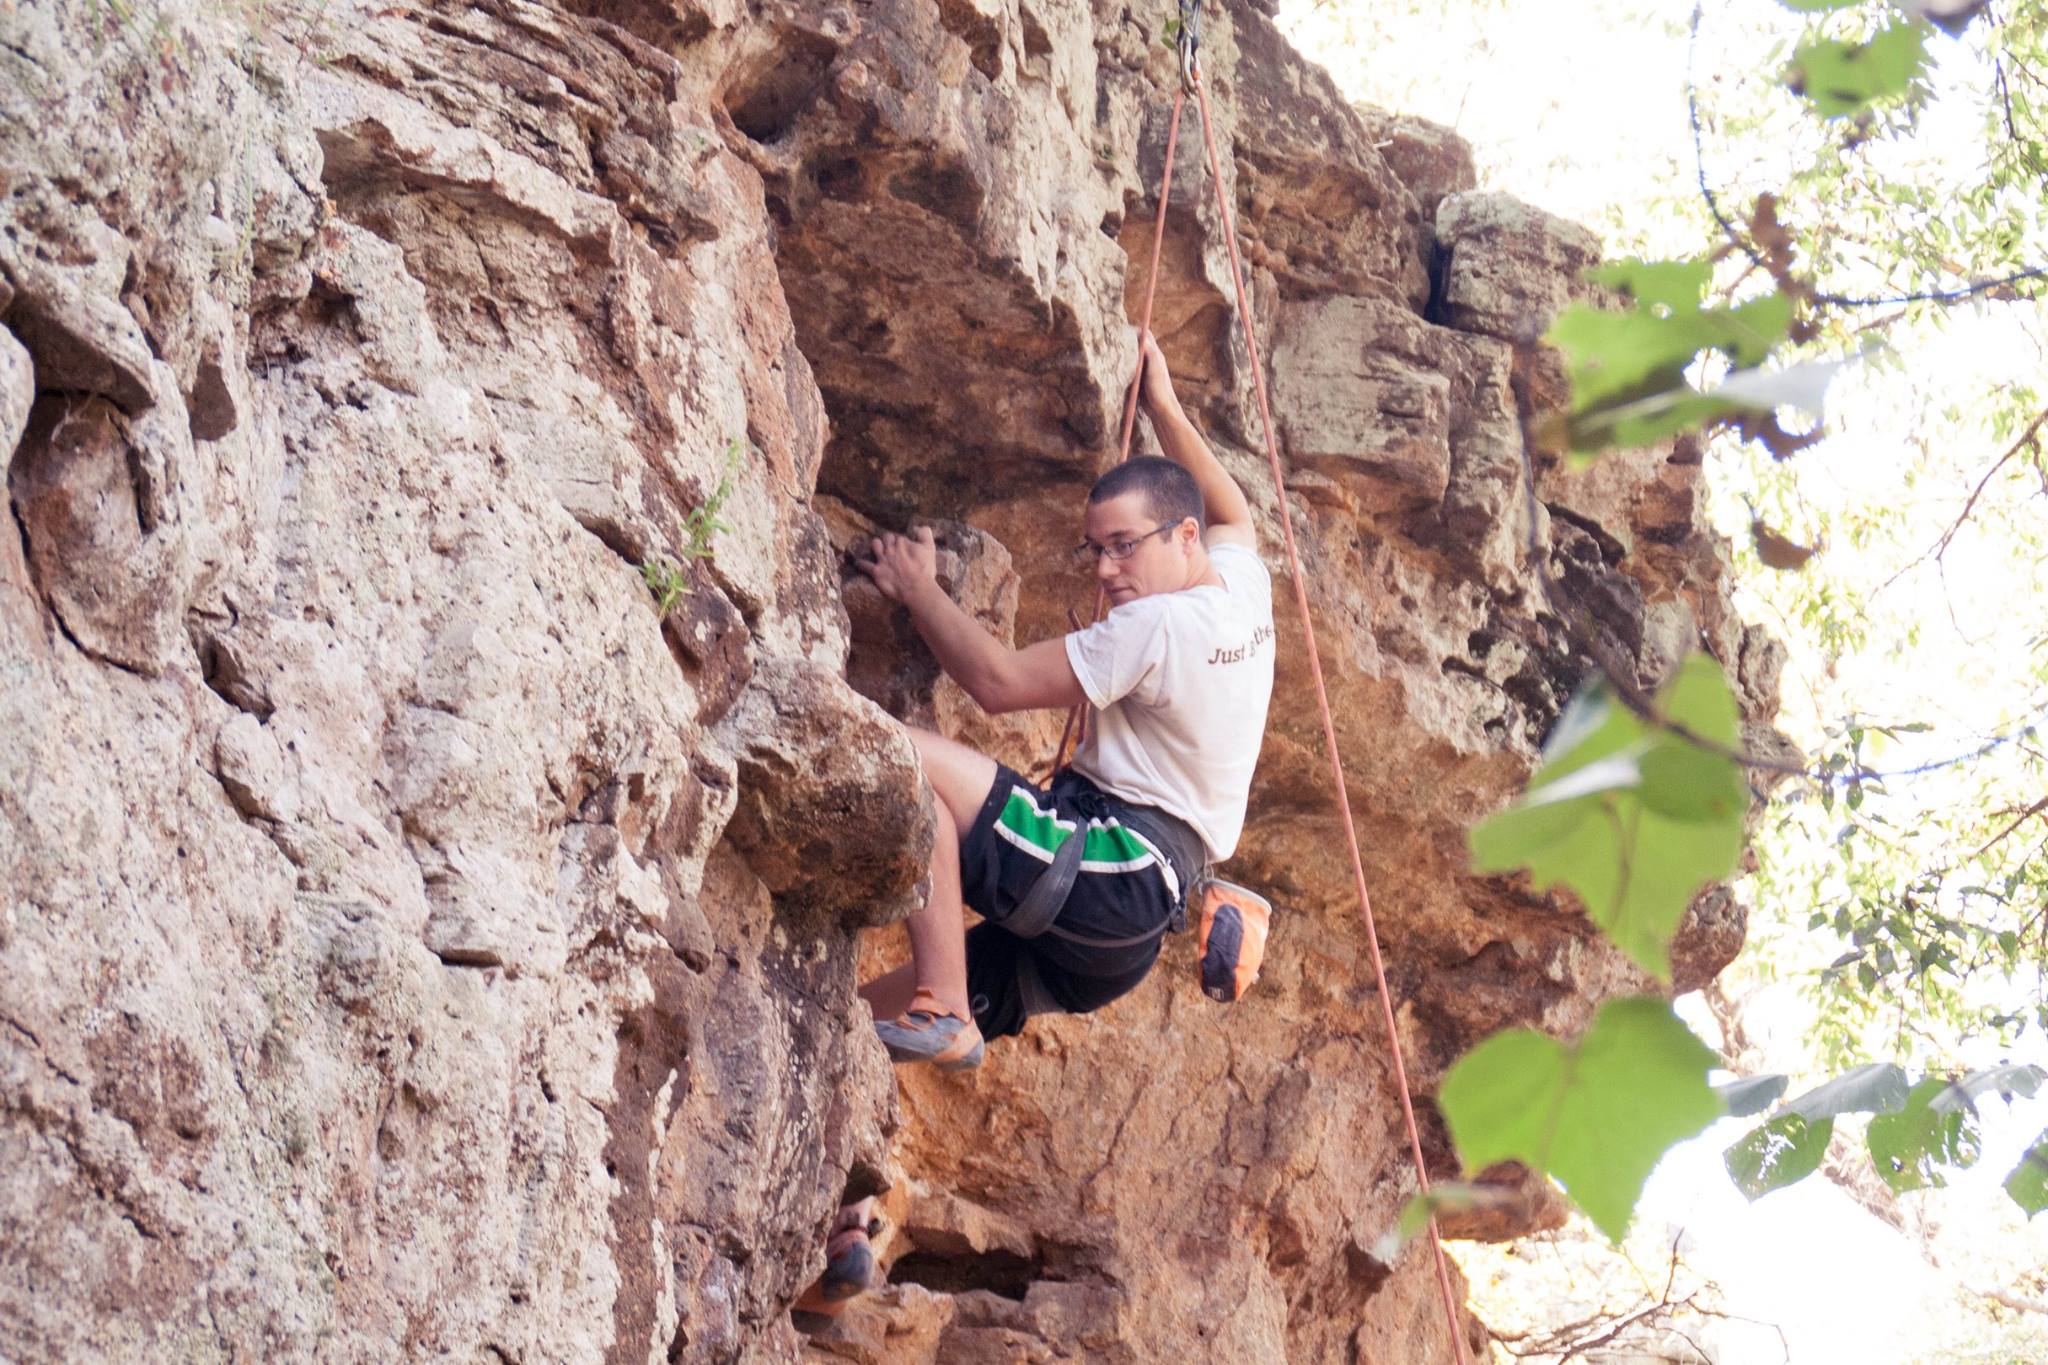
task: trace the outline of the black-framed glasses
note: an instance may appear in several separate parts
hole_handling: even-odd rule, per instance
[[[1181,525],[1181,520],[1163,525],[1134,538],[1120,538],[1100,547],[1092,542],[1085,541],[1070,551],[1071,558],[1076,567],[1090,571],[1096,566],[1099,557],[1106,557],[1113,561],[1123,561],[1129,559],[1144,541],[1154,536],[1173,531]]]

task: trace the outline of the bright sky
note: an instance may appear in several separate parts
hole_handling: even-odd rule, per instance
[[[1352,0],[1283,0],[1279,21],[1302,51],[1325,64],[1353,98],[1453,126],[1473,145],[1483,184],[1600,229],[1614,254],[1693,255],[1711,239],[1697,198],[1684,92],[1690,0],[1582,0],[1578,5],[1392,0],[1366,13]],[[2048,1218],[2030,1229],[1999,1186],[2028,1141],[2048,1126],[2048,1095],[2016,1106],[1984,1105],[1984,1156],[1946,1190],[1906,1199],[1914,1215],[1934,1225],[1939,1266],[1828,1180],[1815,1177],[1749,1205],[1725,1175],[1720,1153],[1754,1122],[1728,1119],[1671,1153],[1646,1190],[1635,1234],[1652,1265],[1682,1227],[1686,1261],[1721,1284],[1730,1311],[1784,1329],[1792,1361],[2048,1360],[2048,1329],[2029,1346],[1978,1353],[1985,1301],[1962,1286],[2009,1286],[2020,1268],[2048,1263]],[[2048,376],[2048,326],[2039,310],[1988,308],[1899,338],[1904,372],[1865,367],[1836,380],[1830,438],[1778,472],[1747,455],[1720,456],[1712,471],[1717,521],[1733,539],[1746,535],[1748,516],[1737,491],[1779,481],[1764,510],[1791,535],[1875,519],[1885,532],[1857,546],[1841,531],[1807,570],[1860,595],[1941,534],[1958,513],[1969,485],[1933,468],[1961,452],[1985,466],[2000,447],[1974,416],[1982,394]],[[1902,766],[1970,749],[1979,738],[2048,701],[2026,665],[2048,614],[2048,565],[2012,561],[2009,539],[1963,534],[1946,556],[1945,575],[1928,569],[1906,575],[1872,601],[1873,634],[1928,623],[1903,651],[1863,650],[1838,662],[1796,657],[1786,673],[1784,725],[1804,744],[1818,741],[1820,723],[1852,709],[1879,720],[1926,720],[1938,727],[1878,755],[1881,766]],[[1976,71],[1960,48],[1935,40],[1942,97],[1913,147],[1884,154],[1915,158],[1931,179],[1962,184],[1978,162]],[[1766,0],[1717,0],[1703,34],[1700,77],[1771,69],[1767,37],[1795,32],[1797,19]],[[1764,1042],[1768,1066],[1797,1073],[1812,1066],[1803,1034],[1811,1013],[1790,983],[1764,989],[1746,1006],[1745,1025]],[[1456,1246],[1485,1316],[1488,1296],[1543,1293],[1531,1257]],[[1709,146],[1715,184],[1770,185],[1808,151],[1760,140],[1753,148]],[[1775,1328],[1727,1321],[1702,1340],[1717,1361],[1777,1361],[1783,1354]],[[1744,614],[1767,624],[1787,607],[1783,585],[1764,579],[1741,591]],[[1710,1042],[1718,1035],[1696,999],[1680,1010]],[[2038,504],[2006,504],[1990,515],[2039,517]],[[1947,800],[1939,779],[1915,789],[1915,800]]]

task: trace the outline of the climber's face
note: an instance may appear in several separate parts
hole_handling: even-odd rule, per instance
[[[1200,544],[1194,518],[1162,523],[1153,513],[1143,493],[1131,492],[1087,505],[1084,522],[1087,547],[1094,549],[1094,573],[1112,606],[1146,595],[1182,590],[1198,579],[1201,571],[1195,553]]]

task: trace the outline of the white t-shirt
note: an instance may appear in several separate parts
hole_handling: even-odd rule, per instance
[[[1210,562],[1224,584],[1142,596],[1114,607],[1102,621],[1064,637],[1068,659],[1097,714],[1071,766],[1105,790],[1137,803],[1158,807],[1188,822],[1201,834],[1212,862],[1230,857],[1242,833],[1251,779],[1261,747],[1274,675],[1274,641],[1271,576],[1255,551],[1229,543],[1209,547]]]

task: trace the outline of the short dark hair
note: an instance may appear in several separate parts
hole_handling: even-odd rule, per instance
[[[1140,492],[1148,512],[1163,525],[1177,525],[1186,518],[1194,518],[1199,532],[1206,529],[1201,495],[1193,476],[1181,465],[1160,456],[1137,456],[1116,465],[1098,478],[1088,494],[1088,504],[1098,504],[1130,492]]]

